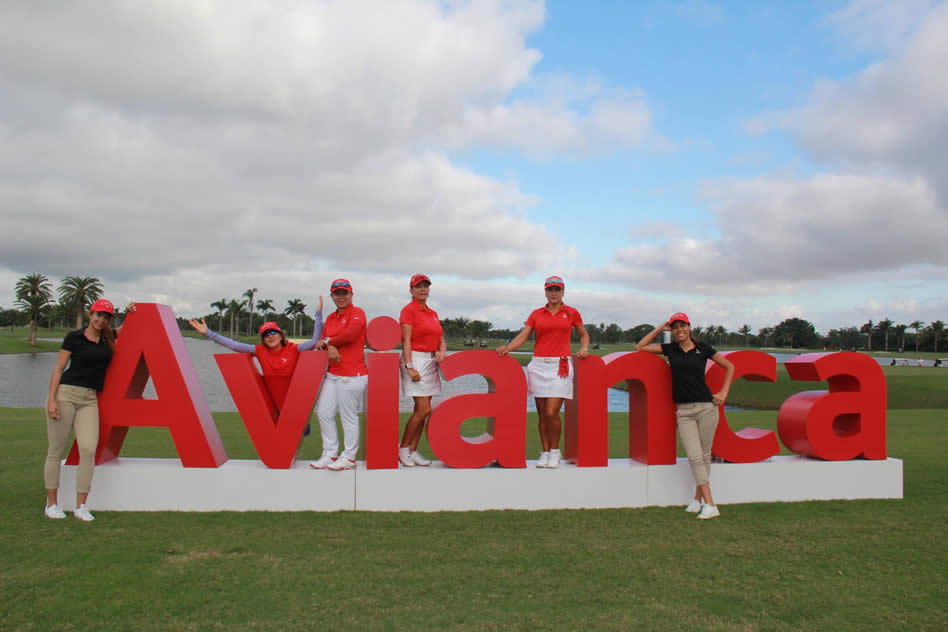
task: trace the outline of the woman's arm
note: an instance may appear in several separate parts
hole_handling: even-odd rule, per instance
[[[716,353],[712,358],[715,363],[725,369],[726,373],[723,385],[720,391],[712,395],[712,400],[715,405],[719,406],[724,404],[728,395],[730,386],[733,380],[735,370],[733,364],[724,356],[720,353]]]
[[[250,353],[254,353],[255,349],[253,345],[248,344],[235,341],[214,332],[208,327],[203,319],[199,321],[195,319],[191,319],[189,323],[194,329],[201,333],[210,340],[235,352]]]
[[[124,326],[128,313],[134,312],[136,308],[134,302],[129,302],[126,308],[126,315],[123,319],[122,325],[114,329],[114,332],[117,337],[120,334],[121,330]]]
[[[636,344],[636,351],[644,351],[656,354],[662,354],[661,344],[652,344],[652,342],[659,334],[670,327],[670,323],[666,321],[666,322],[657,326]]]
[[[411,364],[412,362],[411,335],[413,328],[412,324],[402,323],[401,328],[402,337],[401,341],[402,345],[402,352],[406,365]],[[411,368],[407,368],[407,372],[412,381],[416,382],[421,380],[421,374],[414,368]]]
[[[518,349],[528,338],[533,329],[529,325],[525,325],[519,334],[507,345],[503,345],[497,349],[498,355],[503,356],[510,352]]]
[[[320,295],[317,310],[314,314],[314,331],[311,340],[305,342],[298,345],[298,350],[302,351],[314,349],[320,340],[323,326],[322,313],[323,299]]]
[[[60,350],[59,355],[50,380],[50,385],[47,400],[47,413],[51,419],[59,419],[60,413],[55,396],[63,373],[71,355],[71,352],[67,350]]]
[[[589,350],[590,338],[588,333],[583,324],[577,324],[576,328],[580,335],[580,340],[581,346],[576,356],[583,359],[589,355]]]
[[[446,341],[443,334],[439,341],[438,351],[436,353],[435,358],[437,363],[443,362],[446,356]]]

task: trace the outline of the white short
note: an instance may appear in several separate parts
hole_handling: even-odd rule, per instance
[[[439,366],[431,352],[412,351],[412,365],[421,375],[421,379],[417,382],[412,381],[405,366],[404,356],[400,365],[400,379],[402,395],[414,397],[438,395],[442,393],[442,384]]]
[[[556,357],[549,358],[543,357],[533,357],[527,368],[527,380],[529,393],[534,397],[558,397],[566,399],[572,399],[573,393],[573,371],[572,358],[568,356],[568,377],[558,377],[560,358]]]

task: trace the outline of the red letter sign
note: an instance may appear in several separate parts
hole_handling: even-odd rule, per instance
[[[713,443],[713,454],[731,463],[749,463],[760,462],[778,454],[780,449],[775,433],[757,428],[747,427],[735,433],[729,426],[723,404],[719,409],[719,421]],[[741,351],[721,352],[735,367],[734,379],[741,377],[751,381],[776,381],[776,358],[769,354],[757,351]],[[726,373],[722,367],[709,360],[705,372],[706,382],[711,392],[716,393],[721,389]]]
[[[100,433],[95,463],[105,462],[117,458],[130,426],[168,427],[183,467],[218,467],[226,461],[227,457],[173,313],[169,306],[150,303],[137,303],[135,311],[127,315],[115,348],[103,389],[98,396]],[[158,397],[153,401],[141,397],[150,374]],[[74,444],[66,464],[78,464],[78,448]]]
[[[601,358],[591,356],[575,362],[574,400],[567,400],[565,427],[565,456],[581,467],[600,467],[608,465],[608,387],[624,379],[627,383],[629,402],[629,458],[651,465],[676,463],[675,423],[675,407],[672,399],[670,369],[662,358],[646,352],[617,352]]]
[[[275,469],[287,469],[291,467],[305,427],[312,414],[318,392],[328,364],[328,353],[324,351],[307,351],[300,353],[282,409],[278,411],[262,376],[253,363],[253,356],[247,353],[215,354],[215,358],[261,461],[268,467]]]
[[[368,376],[366,417],[366,468],[371,469],[394,469],[398,467],[399,425],[399,355],[395,353],[373,353],[368,355]],[[377,352],[387,351],[395,347],[400,340],[400,328],[396,320],[390,317],[375,317],[368,325],[366,334],[369,346]]]
[[[881,367],[875,359],[859,353],[815,353],[798,356],[785,363],[790,379],[806,381],[828,381],[829,391],[807,391],[795,394],[784,402],[778,413],[778,431],[783,442],[793,452],[826,460],[847,460],[859,457],[877,460],[886,459],[886,381]]]
[[[503,467],[526,468],[525,452],[526,430],[526,380],[520,363],[508,356],[500,357],[494,350],[462,351],[447,357],[440,365],[445,378],[449,380],[467,374],[481,374],[488,379],[489,393],[457,395],[444,400],[432,412],[427,428],[427,438],[432,449],[445,465],[457,468],[476,468],[485,466],[496,460]],[[465,420],[478,416],[490,417],[488,434],[473,440],[462,437],[460,427]]]

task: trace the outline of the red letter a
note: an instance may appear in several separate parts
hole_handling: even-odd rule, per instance
[[[128,315],[118,338],[103,389],[98,396],[100,427],[96,464],[117,458],[129,428],[135,426],[168,427],[182,464],[186,467],[218,467],[228,459],[173,313],[169,306],[150,303],[136,303],[136,310]],[[141,397],[150,374],[158,399],[152,400]],[[78,449],[74,444],[66,464],[78,463]]]
[[[520,364],[508,356],[500,358],[495,351],[462,351],[447,357],[440,365],[445,378],[449,380],[468,374],[481,374],[488,380],[490,393],[456,395],[442,401],[432,412],[427,429],[427,438],[434,453],[445,465],[456,468],[476,468],[485,466],[496,460],[503,467],[526,468],[525,451],[526,429],[526,380]],[[472,440],[467,439],[460,434],[460,427],[467,418],[485,416],[489,418],[487,434]]]
[[[274,469],[289,469],[295,460],[295,454],[307,422],[311,416],[328,362],[328,353],[324,351],[306,351],[300,353],[283,406],[278,415],[276,407],[260,373],[253,364],[253,356],[245,353],[215,354],[215,359],[258,454],[265,465]]]

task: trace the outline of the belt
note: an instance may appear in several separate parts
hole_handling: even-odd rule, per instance
[[[560,362],[561,358],[559,357],[538,357],[534,357],[535,360],[547,363],[556,363]],[[563,357],[568,357],[567,355]]]
[[[434,358],[436,354],[436,352],[419,351],[413,350],[412,351],[412,355],[414,359],[414,356],[419,354],[423,357],[427,357]]]

